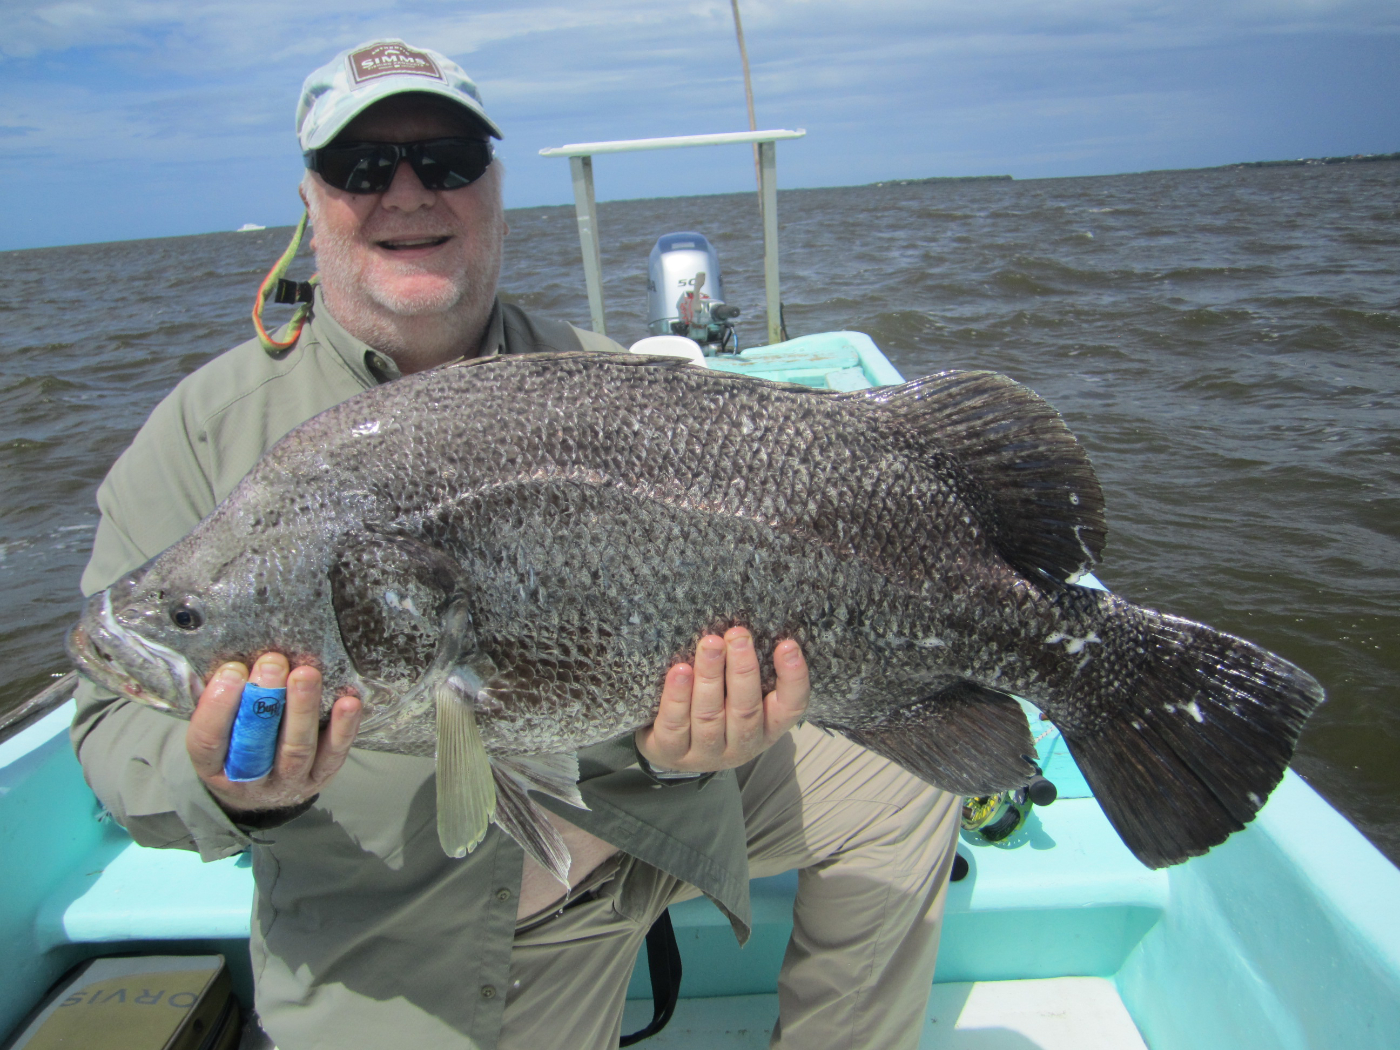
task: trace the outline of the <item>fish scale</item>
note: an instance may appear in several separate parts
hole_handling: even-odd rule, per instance
[[[1105,538],[1102,496],[1086,456],[1056,413],[1028,390],[994,373],[946,373],[897,387],[839,395],[626,355],[566,354],[495,358],[410,377],[354,397],[290,432],[191,535],[114,587],[110,616],[91,605],[69,643],[75,661],[115,689],[191,710],[191,681],[224,661],[274,649],[322,667],[328,698],[354,691],[366,702],[358,747],[438,756],[439,824],[444,849],[461,856],[494,819],[555,873],[567,872],[567,853],[523,787],[580,804],[568,778],[575,751],[650,723],[668,666],[692,655],[701,635],[739,623],[752,629],[766,689],[773,685],[772,645],[788,636],[802,644],[813,684],[807,716],[952,791],[979,795],[1026,782],[1035,748],[1015,693],[1035,701],[1059,727],[1122,837],[1148,865],[1172,863],[1207,850],[1249,819],[1281,775],[1302,724],[1322,693],[1307,674],[1251,644],[1071,583],[1094,565]],[[198,604],[203,625],[183,632],[166,616],[172,601]]]

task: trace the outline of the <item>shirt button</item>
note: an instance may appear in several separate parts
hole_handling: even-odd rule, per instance
[[[496,990],[493,986],[487,985],[481,987],[480,992],[483,999],[493,999],[496,994]]]
[[[498,901],[505,902],[510,900],[512,895],[511,890],[504,888],[502,888],[497,891],[495,896]]]

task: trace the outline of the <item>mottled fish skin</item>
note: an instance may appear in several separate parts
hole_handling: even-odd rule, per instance
[[[762,655],[784,636],[800,641],[812,672],[811,719],[876,747],[914,701],[943,696],[977,714],[994,711],[976,698],[1014,692],[1039,704],[1070,738],[1106,739],[1163,664],[1186,661],[1198,627],[1065,582],[1092,567],[1103,545],[1102,498],[1087,462],[1050,409],[1037,425],[1073,463],[1035,475],[1035,435],[1008,451],[998,446],[998,408],[952,398],[948,419],[966,417],[960,436],[940,435],[916,403],[920,391],[836,396],[652,359],[592,354],[513,356],[409,377],[356,396],[292,431],[190,536],[110,589],[120,625],[187,656],[196,675],[271,648],[323,668],[328,708],[337,693],[358,692],[368,703],[358,747],[432,755],[436,740],[431,697],[404,702],[442,644],[441,621],[451,600],[465,600],[471,627],[460,645],[465,677],[485,684],[473,701],[486,751],[496,756],[566,753],[651,722],[668,666],[691,655],[702,633],[747,624]],[[1241,641],[1243,660],[1288,683],[1287,713],[1267,730],[1259,804],[1281,774],[1303,718],[1322,697],[1316,683],[1292,666]],[[1012,786],[1025,769],[1023,717],[983,779],[955,756],[944,786],[967,791]],[[105,674],[89,643],[123,647],[88,611],[71,651],[94,678]],[[1172,696],[1146,715],[1201,722],[1194,698]],[[983,482],[1020,470],[1037,503],[1017,510],[1017,485]],[[186,599],[204,618],[197,631],[176,628],[170,609]],[[1253,717],[1233,693],[1221,700],[1227,717]],[[1191,843],[1142,857],[1150,863],[1199,847]],[[766,689],[775,680],[770,657],[762,662]],[[164,695],[187,713],[192,696]]]
[[[1007,566],[959,502],[955,484],[922,466],[846,402],[693,369],[620,365],[595,356],[548,360],[535,355],[498,366],[446,369],[425,381],[384,385],[332,409],[289,434],[201,527],[144,571],[142,589],[195,596],[227,626],[197,647],[169,623],[161,602],[143,609],[145,623],[207,668],[270,645],[322,666],[331,693],[360,684],[343,647],[327,581],[337,564],[362,581],[364,603],[392,625],[378,634],[363,628],[354,645],[375,656],[371,675],[401,694],[421,675],[431,657],[439,612],[371,575],[398,536],[419,541],[461,565],[479,643],[503,675],[479,713],[492,748],[527,753],[585,746],[649,721],[666,669],[708,629],[746,622],[765,654],[779,635],[802,642],[816,683],[810,716],[857,727],[937,682],[967,674],[1025,689],[1066,661],[1055,646],[1025,646],[1028,616],[1045,620],[1029,630],[1047,637],[1061,624],[1046,596]],[[390,696],[370,709],[359,746],[432,753],[429,713],[397,711]],[[387,652],[389,640],[414,642]],[[987,644],[1004,633],[1013,645]]]

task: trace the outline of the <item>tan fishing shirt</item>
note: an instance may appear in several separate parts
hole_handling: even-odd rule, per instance
[[[254,829],[232,823],[195,775],[184,746],[186,723],[83,683],[71,736],[88,780],[101,801],[142,846],[196,850],[208,861],[251,849],[256,886],[251,944],[259,1010],[270,1032],[292,1044],[333,1047],[376,1045],[379,1035],[416,1050],[496,1047],[505,1002],[522,864],[522,850],[494,826],[476,851],[461,861],[445,857],[437,841],[432,760],[357,750],[309,810],[277,827]],[[159,404],[97,491],[102,516],[82,587],[90,595],[181,539],[227,495],[267,449],[296,424],[399,373],[392,361],[349,334],[326,311],[318,295],[312,317],[293,349],[270,357],[254,339],[229,351],[194,372]],[[579,755],[585,811],[540,799],[577,826],[705,892],[727,913],[742,939],[749,927],[748,868],[740,797],[733,772],[662,787],[638,770],[629,740],[592,747]],[[488,330],[485,354],[619,348],[612,340],[497,303]]]

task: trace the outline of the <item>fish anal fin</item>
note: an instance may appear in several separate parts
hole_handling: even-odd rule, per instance
[[[537,791],[579,809],[589,809],[578,788],[579,770],[577,752],[554,754],[498,756],[492,760],[498,770],[504,770],[527,790]]]
[[[456,858],[464,857],[481,842],[497,812],[497,795],[493,770],[478,728],[470,699],[455,688],[452,680],[444,680],[434,688],[438,735],[436,764],[437,822],[440,842],[445,853]]]
[[[1043,572],[1055,580],[1073,582],[1099,561],[1107,536],[1102,490],[1087,455],[1058,413],[1034,392],[1003,375],[985,371],[947,371],[905,384],[840,395],[844,400],[864,402],[880,409],[887,419],[913,431],[915,437],[951,454],[977,482],[982,494],[977,509],[985,527],[1003,556],[1024,573]]]
[[[527,787],[533,787],[518,774],[518,764],[502,763],[493,766],[497,803],[494,822],[519,845],[524,852],[564,886],[568,888],[571,855],[562,837],[549,818],[545,810],[529,797]]]
[[[855,730],[831,726],[849,739],[891,760],[930,783],[956,794],[981,797],[1026,784],[1035,771],[1027,757],[1036,753],[1024,710],[1011,695],[969,682],[958,682],[935,694],[895,710],[879,724]]]

